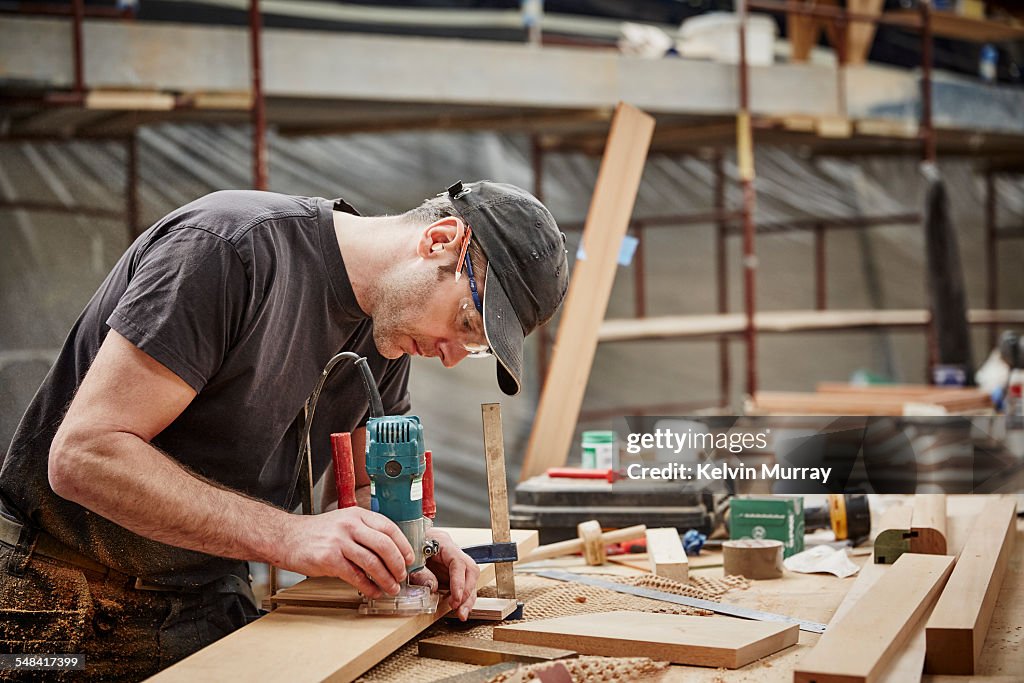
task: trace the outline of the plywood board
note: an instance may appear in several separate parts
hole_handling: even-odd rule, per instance
[[[300,681],[349,681],[363,673],[449,612],[448,603],[441,601],[437,613],[403,617],[381,616],[362,616],[356,610],[348,609],[284,606],[177,663],[150,679],[159,683],[178,681],[193,683],[200,681],[253,680],[288,683]],[[446,530],[461,547],[490,543],[490,529],[451,528]],[[538,541],[537,531],[513,529],[512,538],[523,555],[536,546]],[[494,565],[482,565],[478,588],[494,580]]]
[[[975,674],[984,642],[1013,547],[1016,534],[1016,504],[1012,498],[996,497],[989,501],[978,515],[969,537],[960,554],[952,574],[927,624],[926,633],[927,647],[925,665],[927,673],[969,675]]]
[[[672,579],[684,583],[688,582],[688,575],[689,567],[687,558],[677,528],[658,528],[646,530],[646,541],[650,571],[655,575]]]
[[[681,664],[713,667],[738,668],[797,643],[798,626],[737,619],[625,611],[555,618],[497,627],[494,631],[495,640],[573,649],[581,654],[621,657],[644,657]]]
[[[794,674],[794,683],[873,683],[880,680],[887,667],[914,634],[914,630],[937,599],[952,569],[954,558],[946,556],[904,554],[866,589],[851,609],[828,629],[811,652],[800,661]]]
[[[654,127],[654,118],[629,105],[620,102],[616,109],[583,232],[581,247],[585,255],[575,263],[555,342],[549,371],[542,391],[521,472],[521,481],[543,473],[550,467],[563,466],[566,462],[598,341],[598,330],[605,315],[617,267],[618,253],[632,213]]]
[[[572,650],[482,639],[461,635],[447,635],[418,641],[418,656],[487,666],[503,662],[538,662],[577,657],[578,653]]]

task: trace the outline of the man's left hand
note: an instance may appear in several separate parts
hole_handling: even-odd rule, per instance
[[[439,546],[439,553],[427,560],[427,568],[410,575],[410,583],[430,586],[432,590],[436,590],[439,584],[447,584],[450,591],[448,601],[451,608],[461,621],[466,621],[475,602],[477,586],[480,570],[476,562],[466,555],[447,533],[433,528],[427,534],[428,538],[435,539]]]

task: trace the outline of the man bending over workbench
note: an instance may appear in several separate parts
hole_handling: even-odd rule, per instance
[[[485,182],[455,186],[401,216],[362,217],[345,202],[247,191],[217,191],[167,215],[135,241],[88,303],[19,426],[0,472],[0,645],[3,653],[85,653],[90,676],[137,679],[154,673],[245,624],[257,615],[246,561],[266,562],[304,575],[340,577],[371,597],[395,593],[413,557],[409,543],[393,521],[361,507],[296,516],[290,494],[306,400],[330,357],[345,349],[366,357],[379,385],[385,415],[408,412],[409,355],[436,357],[449,368],[468,356],[495,355],[499,386],[510,396],[520,391],[524,336],[552,317],[564,298],[568,277],[564,239],[549,212],[531,195],[511,185]],[[358,487],[370,484],[363,463],[368,400],[356,365],[342,362],[331,376],[319,401],[311,436],[314,480],[330,471],[329,433],[352,431]],[[450,607],[464,620],[473,604],[479,569],[445,534],[434,531],[441,550],[411,582],[437,587],[438,578],[450,588]]]

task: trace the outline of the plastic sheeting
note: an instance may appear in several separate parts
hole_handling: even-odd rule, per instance
[[[127,245],[125,222],[49,212],[0,209],[0,440],[6,444],[74,319]],[[482,133],[411,133],[300,139],[269,138],[270,179],[273,191],[346,198],[365,214],[399,213],[459,179],[490,178],[533,188],[529,140],[523,136]],[[422,417],[435,459],[440,524],[486,524],[487,514],[479,404],[501,401],[511,480],[515,477],[527,440],[537,396],[535,339],[528,341],[527,388],[519,398],[503,397],[495,385],[493,361],[468,360],[452,371],[435,361],[414,359],[413,410]],[[801,217],[878,215],[922,211],[924,186],[914,159],[809,160],[790,149],[757,149],[758,221],[769,222]],[[250,134],[241,127],[164,126],[139,130],[139,200],[142,225],[211,190],[250,186]],[[904,381],[922,381],[926,360],[923,332],[851,332],[762,336],[759,343],[760,386],[772,389],[809,389],[818,380],[842,380],[861,368]],[[599,346],[584,408],[690,401],[718,402],[717,341],[647,341]],[[830,308],[920,308],[926,305],[923,234],[920,224],[833,231],[828,234],[828,292]],[[126,150],[121,142],[0,144],[0,196],[4,198],[123,210]],[[644,247],[648,315],[715,312],[714,225],[646,229]],[[759,234],[758,308],[762,310],[805,309],[814,306],[812,233]],[[648,161],[635,212],[636,217],[707,211],[712,207],[714,170],[700,158],[655,156]],[[985,296],[983,182],[968,160],[942,163],[962,253],[969,305],[983,308]],[[583,155],[550,154],[544,165],[544,197],[556,218],[566,223],[584,220],[600,161]],[[1000,308],[1024,308],[1019,264],[1024,260],[1024,240],[1000,241]],[[1000,226],[1020,226],[1024,220],[1024,179],[1007,176],[998,182]],[[633,315],[633,267],[619,269],[607,316]],[[728,239],[729,307],[742,311],[739,237]],[[732,400],[740,398],[744,373],[742,344],[733,342]],[[735,164],[726,160],[730,207],[740,203]],[[987,332],[976,328],[973,340],[979,362],[987,349]],[[569,234],[569,253],[575,254],[579,233]]]

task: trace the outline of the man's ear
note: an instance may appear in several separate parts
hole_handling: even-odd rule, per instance
[[[455,217],[445,217],[431,224],[424,229],[417,244],[418,255],[422,258],[443,257],[448,253],[455,254],[449,258],[456,258],[465,230],[465,225],[461,218]]]

